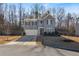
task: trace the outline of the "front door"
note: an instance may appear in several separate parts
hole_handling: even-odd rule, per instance
[[[44,33],[44,28],[40,28],[40,35],[43,35]]]

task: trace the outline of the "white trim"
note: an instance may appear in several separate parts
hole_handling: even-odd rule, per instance
[[[54,18],[52,14],[47,14],[45,17],[37,19],[39,20],[43,19],[41,20],[45,19],[48,15],[50,15]]]

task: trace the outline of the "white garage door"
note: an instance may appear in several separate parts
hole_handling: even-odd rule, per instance
[[[29,30],[25,30],[26,35],[37,35],[38,31],[39,30],[33,30],[27,29]]]

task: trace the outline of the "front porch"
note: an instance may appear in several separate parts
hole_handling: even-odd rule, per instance
[[[54,36],[58,35],[58,34],[55,29],[51,28],[49,28],[39,27],[38,30],[38,35],[50,36]]]

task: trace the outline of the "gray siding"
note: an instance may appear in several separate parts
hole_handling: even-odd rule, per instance
[[[50,20],[48,18],[48,23],[47,25],[47,20],[44,20],[44,24],[45,32],[54,32],[55,30],[55,21],[56,20],[50,19]],[[52,25],[51,22],[50,23],[49,25],[49,21],[51,21],[52,20]]]

